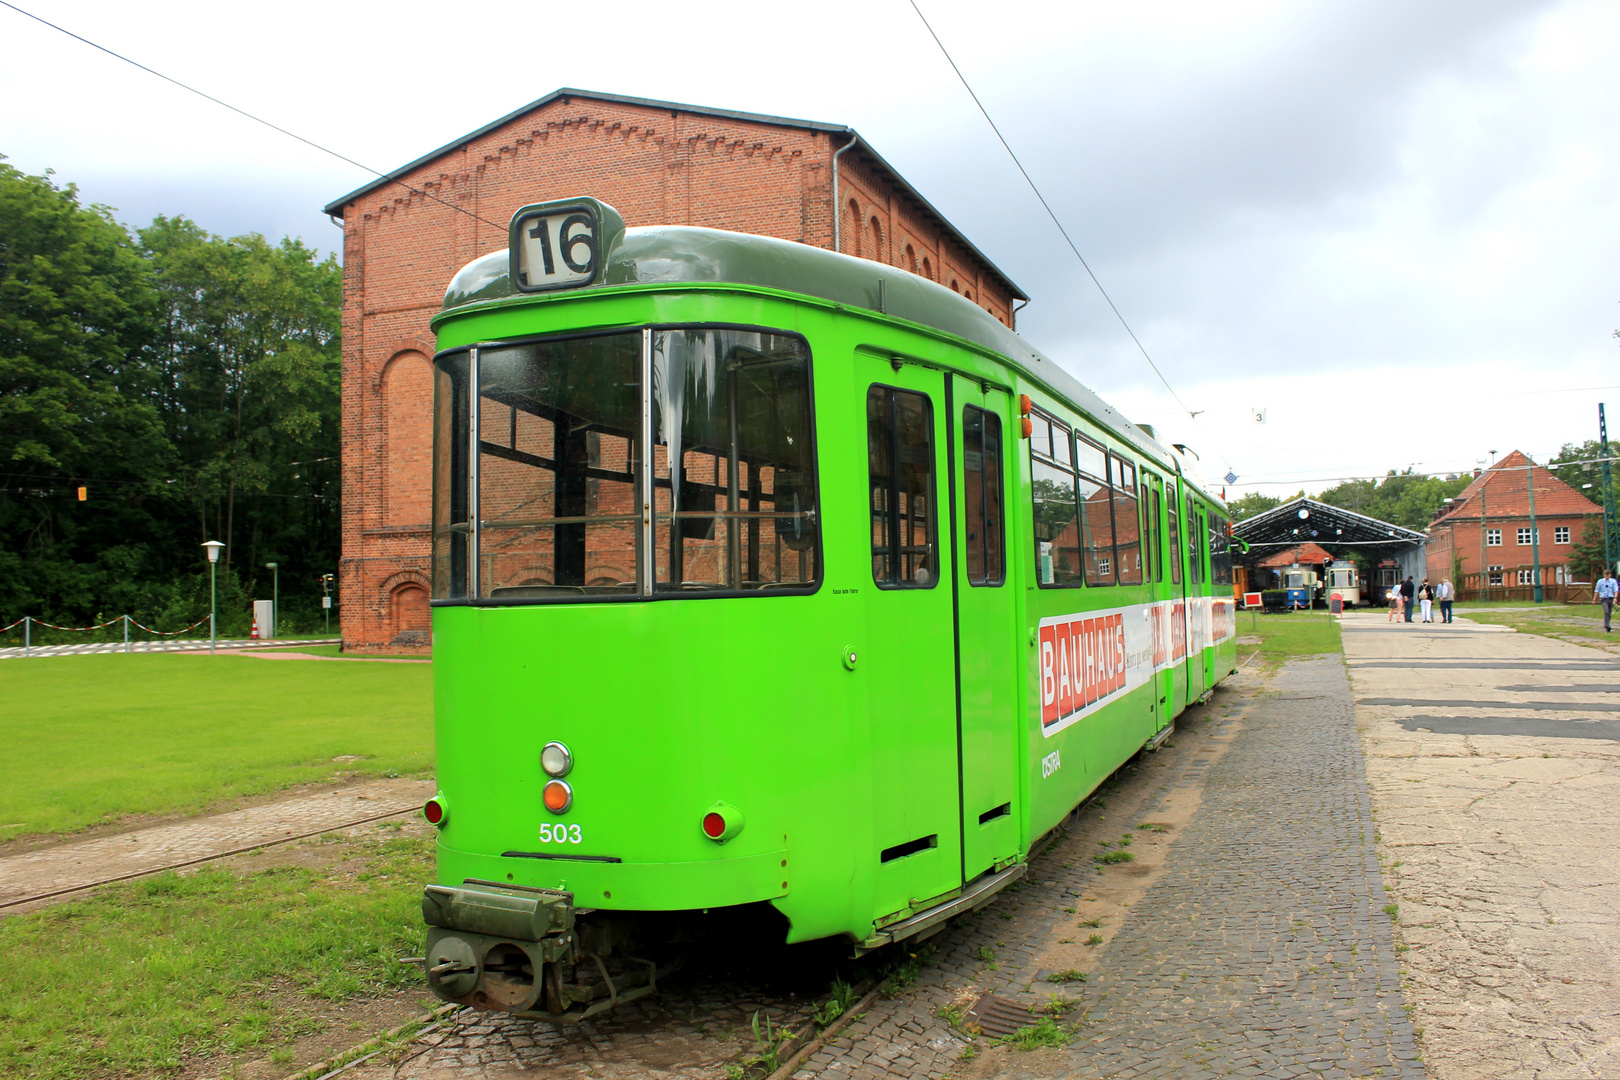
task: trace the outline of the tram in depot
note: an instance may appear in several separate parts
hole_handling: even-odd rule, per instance
[[[856,952],[933,933],[1023,875],[1029,858],[1088,794],[1236,667],[1227,513],[1176,451],[1161,446],[969,299],[897,268],[786,241],[691,227],[626,228],[610,206],[583,198],[523,208],[512,220],[511,245],[457,272],[433,325],[437,333],[432,558],[438,793],[424,809],[438,829],[437,882],[424,890],[428,985],[443,1000],[568,1021],[654,990],[670,944],[760,925],[789,943],[840,938]]]

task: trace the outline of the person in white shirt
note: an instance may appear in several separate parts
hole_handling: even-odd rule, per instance
[[[1447,578],[1442,580],[1438,588],[1437,594],[1440,604],[1442,619],[1442,623],[1449,624],[1453,622],[1453,603],[1455,596],[1455,589],[1451,580]]]
[[[1428,579],[1424,578],[1417,590],[1417,595],[1420,603],[1421,623],[1433,623],[1432,608],[1434,596],[1433,589]]]
[[[1605,568],[1603,578],[1596,583],[1594,593],[1594,600],[1601,603],[1603,607],[1604,627],[1605,632],[1611,632],[1611,618],[1617,595],[1620,595],[1620,584],[1614,577],[1611,569]]]

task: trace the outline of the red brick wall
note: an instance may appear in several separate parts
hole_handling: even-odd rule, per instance
[[[1432,581],[1452,577],[1453,551],[1460,557],[1463,573],[1472,574],[1490,566],[1503,566],[1505,573],[1533,565],[1533,545],[1517,543],[1517,530],[1531,527],[1528,517],[1498,517],[1493,514],[1483,528],[1502,530],[1502,545],[1484,547],[1484,562],[1481,566],[1481,525],[1478,519],[1463,519],[1445,523],[1433,530],[1427,548],[1427,572]],[[1545,516],[1537,514],[1536,525],[1539,535],[1539,557],[1545,585],[1556,582],[1556,567],[1569,565],[1573,546],[1580,541],[1583,530],[1589,521],[1601,528],[1601,523],[1594,515],[1563,515]],[[1556,528],[1569,528],[1570,542],[1556,543]],[[1584,576],[1585,572],[1576,567],[1575,573]]]
[[[343,481],[345,494],[339,606],[345,649],[377,651],[426,647],[423,601],[428,587],[431,429],[431,318],[453,273],[474,258],[505,247],[510,215],[524,204],[577,195],[595,195],[619,210],[627,225],[692,224],[777,237],[832,248],[831,156],[848,138],[818,131],[584,98],[554,100],[402,176],[403,184],[387,184],[356,199],[344,209]],[[961,292],[1011,326],[1013,298],[992,268],[952,239],[944,222],[909,198],[883,167],[851,150],[839,159],[845,252],[912,269]]]

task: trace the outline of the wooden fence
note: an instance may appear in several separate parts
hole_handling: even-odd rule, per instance
[[[1535,586],[1531,584],[1518,584],[1520,569],[1530,573],[1532,566],[1519,567],[1507,567],[1492,574],[1471,573],[1463,575],[1460,581],[1456,582],[1458,602],[1521,601],[1533,601]],[[1558,582],[1550,580],[1554,575],[1553,567],[1543,567],[1543,602],[1571,604],[1592,603],[1593,582]],[[1494,576],[1498,577],[1502,584],[1492,584],[1485,579]]]

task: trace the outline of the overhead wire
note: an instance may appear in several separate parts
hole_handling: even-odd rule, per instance
[[[1098,278],[1048,201],[1000,129],[952,56],[919,7],[916,0],[907,0],[1009,156],[1104,300],[1166,390],[1197,427],[1209,438],[1208,432],[1198,420],[1198,413],[1190,409],[1177,393]],[[1217,444],[1216,451],[1225,462],[1226,458]]]
[[[155,69],[18,6],[8,0],[0,0],[0,5],[123,62],[312,148],[391,183],[399,185],[414,194],[429,199],[466,216],[504,232],[507,226],[494,223],[473,212],[365,164]]]

